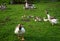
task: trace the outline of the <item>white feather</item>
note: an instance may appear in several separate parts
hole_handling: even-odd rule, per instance
[[[57,19],[50,19],[49,21],[54,24],[57,24],[58,23]]]
[[[18,34],[19,28],[20,27],[16,27],[14,33],[17,34]]]
[[[47,15],[48,19],[51,24],[52,22],[52,26],[53,24],[57,24],[58,23],[58,19],[53,18],[52,20],[51,17],[48,13]]]

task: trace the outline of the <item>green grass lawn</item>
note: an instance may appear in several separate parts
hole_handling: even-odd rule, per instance
[[[16,36],[14,33],[15,27],[20,23],[22,23],[24,26],[26,30],[25,37],[25,41],[60,41],[60,21],[59,22],[58,24],[53,26],[48,22],[42,22],[44,21],[40,22],[36,22],[32,20],[28,21],[30,22],[25,22],[21,21],[21,16],[24,15],[29,16],[27,15],[39,16],[43,18],[44,17],[46,17],[45,13],[45,9],[48,9],[50,14],[50,15],[54,16],[58,19],[60,20],[60,8],[60,2],[56,2],[52,3],[38,3],[34,5],[38,8],[34,9],[28,10],[23,9],[23,4],[13,5],[8,5],[7,8],[9,8],[3,11],[0,10],[0,41],[20,41]],[[7,21],[6,19],[7,17]]]

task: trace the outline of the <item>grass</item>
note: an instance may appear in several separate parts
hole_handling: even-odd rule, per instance
[[[36,9],[28,10],[24,10],[23,8],[23,4],[13,5],[7,5],[7,8],[9,8],[3,11],[0,10],[0,41],[20,41],[14,33],[15,27],[16,27],[18,23],[22,23],[24,26],[26,30],[25,37],[25,41],[60,41],[60,21],[59,22],[58,24],[53,26],[48,22],[42,22],[44,21],[40,22],[36,22],[31,20],[30,22],[25,22],[21,21],[21,16],[24,15],[28,15],[26,16],[30,15],[39,16],[43,18],[44,17],[46,17],[45,12],[44,13],[45,9],[48,9],[50,14],[50,15],[54,16],[58,19],[60,20],[60,7],[59,4],[60,6],[60,2],[56,2],[52,3],[38,3],[34,5],[38,8]]]

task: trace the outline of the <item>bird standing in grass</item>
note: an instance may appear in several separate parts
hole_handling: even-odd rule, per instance
[[[23,24],[18,24],[18,25],[15,29],[14,33],[19,37],[17,38],[21,38],[22,41],[24,41],[24,36],[25,30],[23,26],[21,25]]]
[[[55,17],[50,16],[50,13],[49,15],[47,10],[46,9],[46,14],[49,21],[52,25],[57,24],[58,23],[58,19],[54,18]]]
[[[25,9],[29,9],[29,5],[27,0],[25,0],[24,10]]]
[[[52,25],[57,24],[58,23],[58,19],[52,18],[49,20]]]
[[[34,19],[34,21],[38,21],[39,22],[43,20],[41,18],[36,16]]]
[[[7,6],[6,7],[6,3],[5,5],[4,3],[0,5],[0,9],[3,10],[5,10]]]
[[[31,3],[26,0],[24,7],[26,9],[35,9],[36,7],[35,8],[34,4]]]

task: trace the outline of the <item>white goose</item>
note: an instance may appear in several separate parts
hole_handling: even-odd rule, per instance
[[[25,7],[26,9],[30,9],[37,8],[33,5],[35,4],[29,4],[26,0]]]
[[[18,25],[15,29],[14,33],[18,35],[18,39],[21,35],[22,37],[21,36],[22,40],[23,41],[24,39],[24,35],[25,31],[24,26],[23,28],[21,24],[18,24]]]
[[[36,16],[34,20],[35,21],[42,21],[42,19],[41,18]]]
[[[29,8],[29,5],[26,1],[25,6],[25,8]]]
[[[47,13],[47,17],[50,23],[53,25],[58,23],[58,19],[53,18],[48,14]]]
[[[24,26],[23,28],[20,23],[19,25],[18,23],[18,25],[15,29],[14,33],[17,34],[24,34],[25,32]],[[19,29],[20,27],[21,25],[21,29]]]

